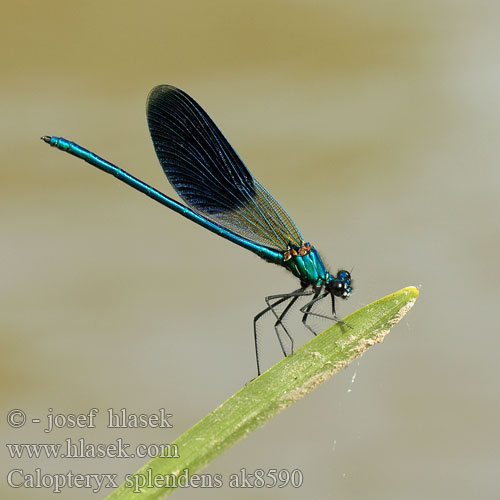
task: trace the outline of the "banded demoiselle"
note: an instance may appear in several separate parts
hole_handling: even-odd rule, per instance
[[[284,356],[293,352],[293,340],[284,323],[285,317],[299,297],[310,298],[300,310],[304,326],[316,336],[315,330],[308,324],[308,318],[313,315],[340,322],[336,315],[335,297],[347,298],[352,292],[351,274],[345,270],[338,271],[336,276],[327,271],[316,249],[303,239],[292,219],[268,191],[255,179],[216,125],[198,103],[183,91],[170,85],[159,85],[150,92],[147,102],[147,119],[154,147],[159,161],[171,185],[188,206],[181,204],[81,146],[61,137],[41,137],[50,145],[75,156],[108,173],[192,221],[228,240],[254,253],[265,260],[283,267],[299,279],[301,287],[291,292],[265,297],[266,308],[254,317],[254,334],[257,370],[261,374],[257,336],[257,323],[264,314],[272,312],[275,318],[274,328]],[[331,297],[332,317],[312,311],[312,307],[327,296]],[[283,331],[289,340],[289,346],[284,343]]]

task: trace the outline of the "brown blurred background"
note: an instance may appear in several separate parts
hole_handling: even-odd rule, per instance
[[[1,297],[2,443],[59,443],[70,437],[109,444],[119,437],[132,444],[169,442],[255,376],[251,322],[267,295],[292,290],[296,284],[290,275],[189,222],[89,166],[40,142],[40,135],[60,135],[76,141],[169,194],[173,193],[158,165],[147,130],[144,108],[148,91],[159,83],[171,83],[189,92],[213,117],[250,169],[291,214],[305,238],[313,242],[333,269],[354,267],[355,291],[350,300],[338,305],[342,316],[405,285],[418,285],[422,294],[411,312],[382,345],[217,459],[203,472],[227,476],[241,469],[302,469],[305,484],[299,489],[181,490],[178,498],[296,499],[391,499],[494,498],[500,465],[499,396],[499,223],[500,37],[498,27],[500,7],[492,2],[319,2],[267,0],[250,2],[204,1],[99,2],[21,1],[3,5],[1,25]],[[173,413],[174,430],[109,431],[101,419],[93,430],[43,432],[40,426],[28,424],[21,430],[9,429],[4,417],[11,408],[22,408],[30,418],[43,418],[51,407],[55,413],[84,413],[92,407],[121,409],[140,414],[164,408]],[[47,489],[12,489],[5,484],[6,473],[15,468],[46,473],[130,473],[147,459],[93,460],[11,459],[2,445],[2,499],[48,499],[56,496]],[[268,366],[280,357],[270,322],[261,328]],[[73,489],[63,492],[63,499],[103,498],[110,492]],[[298,339],[306,340],[298,322],[290,321]]]

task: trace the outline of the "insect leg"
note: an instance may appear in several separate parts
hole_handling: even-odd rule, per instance
[[[267,306],[264,310],[257,314],[254,318],[254,337],[257,367],[258,377],[260,373],[259,353],[257,331],[257,323],[260,319],[263,316],[270,311],[273,313],[276,319],[275,330],[277,336],[283,353],[286,358],[287,352],[277,326],[281,325],[285,333],[290,340],[293,349],[293,339],[282,322],[284,317],[298,297],[306,295],[310,295],[314,292],[309,291],[305,292],[305,288],[301,288],[290,293],[274,295],[266,297],[265,299]],[[275,307],[292,298],[291,302],[280,315],[276,312]],[[276,301],[273,304],[272,301]]]
[[[314,312],[310,312],[313,305],[323,299],[330,294],[329,292],[325,292],[319,296],[319,290],[313,298],[313,299],[300,309],[300,312],[304,313],[302,320],[303,324],[315,335],[318,334],[306,323],[307,317],[312,316],[319,317],[325,319],[332,320],[336,322],[340,323],[352,329],[354,328],[340,319],[334,313],[334,316],[330,316]]]

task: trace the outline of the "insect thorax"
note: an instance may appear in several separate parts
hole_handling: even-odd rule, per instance
[[[316,249],[308,242],[303,242],[301,248],[290,246],[284,254],[284,260],[283,265],[293,274],[300,279],[302,283],[306,283],[318,287],[324,286],[331,276],[326,270],[322,261]]]

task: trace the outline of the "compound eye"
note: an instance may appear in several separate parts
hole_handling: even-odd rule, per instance
[[[333,284],[333,291],[335,296],[341,297],[344,293],[345,289],[344,285],[341,281],[335,280]]]

